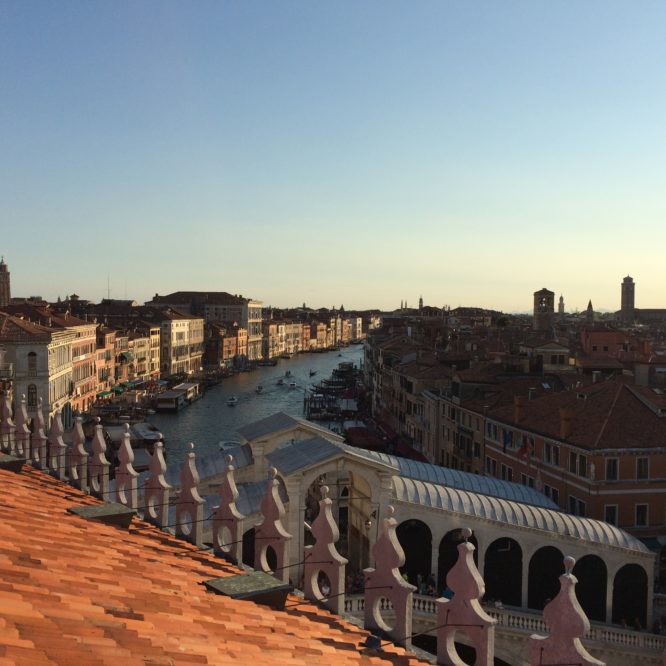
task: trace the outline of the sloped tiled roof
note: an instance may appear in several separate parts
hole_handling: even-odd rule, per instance
[[[360,646],[368,633],[323,609],[290,595],[284,611],[207,592],[202,583],[209,579],[239,573],[227,563],[138,520],[127,531],[86,520],[66,512],[67,507],[98,502],[40,472],[25,467],[21,475],[0,471],[0,664],[84,664],[88,666],[138,666],[146,664],[384,664],[418,664],[417,658],[390,644],[373,656],[363,653]]]
[[[658,447],[666,445],[666,418],[659,415],[645,403],[648,397],[646,393],[639,394],[630,386],[619,380],[615,379],[567,391],[543,396],[525,403],[523,417],[517,427],[555,438],[560,440],[560,409],[567,409],[571,417],[571,433],[564,439],[574,444],[591,449],[601,449]],[[489,416],[514,426],[514,410],[511,405],[490,411]]]

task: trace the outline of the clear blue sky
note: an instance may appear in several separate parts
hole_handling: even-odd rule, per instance
[[[264,300],[265,304],[394,308],[404,299],[415,306],[420,294],[430,305],[476,305],[512,311],[530,310],[533,291],[546,287],[564,296],[568,310],[584,309],[590,297],[596,309],[618,309],[622,277],[635,277],[637,307],[666,307],[663,254],[666,243],[666,3],[597,1],[573,2],[425,2],[271,2],[0,1],[0,251],[11,268],[13,295],[40,294],[49,299],[73,293],[96,300],[106,295],[108,274],[112,297],[144,299],[179,289],[224,290]]]

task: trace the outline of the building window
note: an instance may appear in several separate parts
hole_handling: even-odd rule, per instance
[[[604,505],[604,518],[605,522],[613,525],[617,525],[617,521],[618,507],[617,505]]]
[[[573,496],[569,495],[569,512],[574,515],[585,517],[586,513],[586,503]]]
[[[577,469],[577,456],[574,452],[570,452],[569,455],[569,471],[573,473],[576,473]]]
[[[605,477],[607,481],[613,481],[618,480],[618,458],[607,458],[605,462],[605,466],[606,470]]]
[[[580,454],[578,462],[578,475],[582,477],[587,477],[587,461],[586,456]]]
[[[509,467],[503,464],[501,466],[501,479],[507,481],[512,481],[512,468]]]
[[[34,352],[30,352],[27,354],[28,372],[30,376],[35,376],[37,371],[37,354]]]
[[[648,504],[635,504],[635,527],[644,527],[648,526]]]
[[[27,405],[33,407],[37,406],[37,386],[34,384],[29,384],[27,388]]]
[[[533,489],[535,485],[535,481],[534,477],[525,474],[521,474],[521,484],[529,487]]]
[[[636,460],[636,479],[640,480],[649,478],[649,459],[646,457],[638,457]]]
[[[496,460],[486,456],[486,473],[495,477],[497,473],[497,464]]]

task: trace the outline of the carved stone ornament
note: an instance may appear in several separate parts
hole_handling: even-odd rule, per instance
[[[198,492],[199,476],[196,469],[194,447],[194,443],[189,443],[189,450],[180,475],[180,493],[175,501],[176,515],[175,533],[178,537],[186,540],[198,546],[203,546],[203,508],[204,500]]]
[[[468,528],[462,528],[464,542],[458,545],[458,559],[447,575],[446,582],[450,590],[454,593],[451,599],[441,598],[437,600],[437,639],[438,663],[448,666],[464,666],[465,662],[459,656],[455,646],[456,632],[462,632],[467,635],[476,651],[476,666],[492,666],[494,661],[494,626],[497,622],[483,610],[479,600],[485,594],[485,584],[474,562],[473,555],[475,549],[474,544],[467,542],[473,532]]]
[[[284,506],[279,496],[279,485],[276,468],[272,467],[268,470],[270,475],[267,483],[266,492],[261,504],[262,521],[255,527],[255,568],[271,574],[285,583],[289,583],[288,552],[288,543],[292,536],[287,532],[282,523],[285,512]],[[270,563],[269,559],[274,559],[274,563]]]
[[[349,561],[338,553],[335,544],[339,538],[339,530],[332,514],[332,501],[328,496],[329,490],[328,486],[321,486],[321,492],[322,498],[319,502],[319,512],[311,527],[311,531],[316,541],[314,545],[304,547],[304,593],[306,598],[313,599],[321,602],[333,612],[339,615],[343,613],[344,607],[345,566]],[[323,573],[322,581],[327,580],[325,587],[319,584],[320,577]]]
[[[115,473],[115,481],[116,501],[121,504],[133,509],[138,509],[138,472],[133,468],[134,456],[131,444],[130,433],[130,426],[126,422],[122,435],[118,455],[119,463]]]
[[[167,482],[165,478],[166,466],[163,449],[164,445],[160,435],[159,441],[155,442],[149,465],[149,474],[143,489],[144,519],[160,527],[165,527],[168,523],[168,512],[171,486]]]
[[[222,479],[222,484],[219,491],[220,505],[214,508],[212,516],[212,532],[214,552],[218,555],[228,559],[235,564],[240,564],[242,560],[242,541],[244,517],[238,510],[235,503],[239,495],[234,478],[233,456],[227,454],[226,459],[227,467]]]
[[[398,569],[405,563],[405,554],[396,534],[397,521],[393,518],[394,508],[389,504],[386,508],[386,516],[383,520],[382,532],[372,550],[375,561],[375,568],[365,568],[365,590],[364,594],[365,608],[365,629],[384,631],[395,641],[407,648],[411,646],[413,593],[417,588],[405,581]],[[394,609],[394,626],[389,626],[381,615],[382,606],[387,607],[386,601]]]
[[[575,562],[573,557],[564,557],[565,573],[559,577],[560,590],[557,596],[544,608],[543,617],[551,632],[548,637],[536,635],[530,636],[530,665],[578,663],[582,666],[603,666],[604,662],[597,660],[586,651],[580,640],[590,629],[590,623],[576,597],[575,590],[577,579],[572,573]]]

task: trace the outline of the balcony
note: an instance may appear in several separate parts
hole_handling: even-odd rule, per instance
[[[11,379],[14,377],[14,373],[13,364],[9,363],[2,363],[0,366],[0,379],[6,380],[7,379]]]

